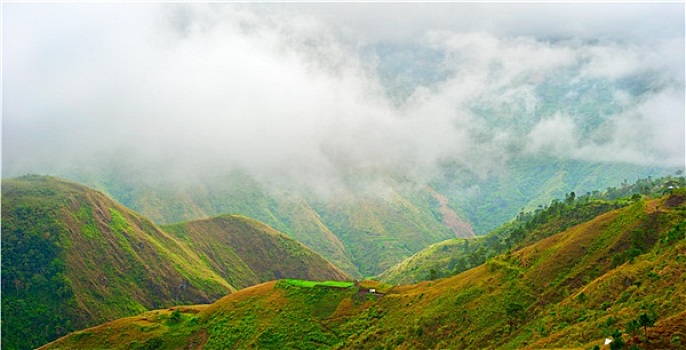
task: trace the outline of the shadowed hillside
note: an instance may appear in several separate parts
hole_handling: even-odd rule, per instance
[[[514,349],[529,348],[588,348],[599,345],[614,333],[615,339],[645,349],[683,349],[685,304],[678,301],[686,297],[685,265],[683,258],[686,254],[686,192],[677,191],[668,196],[653,200],[639,200],[627,207],[606,213],[514,252],[493,258],[483,265],[449,278],[407,286],[391,286],[370,282],[349,288],[305,287],[284,281],[269,283],[239,291],[201,309],[163,310],[77,332],[44,348],[143,348],[153,346],[160,348],[201,347],[205,349],[224,348],[295,348],[299,349],[382,348],[414,349],[423,348],[479,349],[490,348]],[[368,293],[373,287],[378,294]]]

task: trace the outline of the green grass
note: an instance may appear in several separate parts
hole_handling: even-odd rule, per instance
[[[354,282],[336,281],[314,281],[294,279],[286,279],[282,281],[284,281],[290,285],[302,287],[312,288],[318,286],[331,287],[346,288],[354,286],[355,284]]]

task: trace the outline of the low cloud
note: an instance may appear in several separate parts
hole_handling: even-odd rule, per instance
[[[64,174],[115,162],[132,173],[173,180],[220,175],[239,169],[266,183],[289,184],[323,189],[341,187],[351,178],[368,178],[372,184],[377,174],[402,174],[426,181],[440,172],[440,164],[454,163],[477,174],[486,174],[522,152],[596,161],[676,167],[684,166],[683,34],[654,41],[646,40],[647,32],[641,30],[634,41],[613,39],[608,27],[597,28],[604,40],[588,41],[593,33],[535,33],[536,29],[498,12],[492,20],[511,24],[508,32],[489,31],[488,25],[477,28],[431,25],[430,16],[413,22],[412,33],[368,33],[337,27],[337,21],[358,19],[371,29],[380,24],[355,15],[361,4],[321,6],[216,5],[62,4],[6,5],[4,38],[3,175],[12,176],[27,172]],[[395,41],[398,50],[421,47],[441,54],[423,63],[422,72],[440,72],[441,78],[407,82],[411,92],[398,104],[378,74],[384,58],[368,54],[383,40]],[[337,19],[329,13],[337,8],[347,10]],[[484,15],[483,7],[462,7]],[[656,33],[672,33],[671,29],[656,28]],[[519,10],[519,19],[528,12]]]

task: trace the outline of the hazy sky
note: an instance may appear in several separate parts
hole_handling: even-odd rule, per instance
[[[440,162],[455,162],[479,174],[521,154],[544,154],[565,158],[674,167],[684,167],[684,3],[571,3],[567,4],[381,3],[189,4],[177,3],[3,3],[3,135],[3,176],[13,176],[28,172],[60,174],[113,161],[142,174],[182,178],[190,174],[218,174],[239,168],[263,179],[330,185],[344,174],[372,174],[390,171],[431,178]]]

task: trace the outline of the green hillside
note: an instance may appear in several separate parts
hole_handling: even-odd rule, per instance
[[[414,178],[375,174],[380,186],[362,186],[354,176],[346,180],[349,190],[322,196],[305,190],[271,187],[237,171],[227,175],[208,178],[194,178],[180,183],[147,181],[115,167],[102,169],[98,172],[70,174],[70,178],[104,192],[157,223],[166,224],[228,213],[243,215],[265,223],[303,243],[353,277],[370,276],[380,273],[432,244],[451,238],[484,235],[517,216],[520,210],[531,211],[573,191],[579,194],[619,186],[624,181],[634,181],[638,178],[665,175],[670,170],[621,164],[603,164],[529,156],[514,158],[492,173],[478,174],[453,164],[444,164],[439,175],[428,186],[419,184]]]
[[[98,192],[79,185],[48,177],[28,176],[20,178],[2,181],[2,320],[3,346],[8,349],[32,347],[70,331],[150,309],[188,303],[207,303],[235,289],[202,262],[199,257],[185,246],[150,222]]]
[[[406,284],[450,276],[477,266],[483,263],[488,259],[511,250],[526,246],[611,210],[627,206],[644,196],[654,197],[660,196],[671,186],[686,187],[686,178],[669,176],[655,179],[650,178],[640,179],[632,184],[625,183],[621,187],[608,189],[602,192],[596,191],[577,197],[573,192],[566,194],[564,200],[553,199],[549,205],[542,206],[531,212],[520,212],[516,218],[486,235],[468,239],[451,239],[430,246],[376,276],[380,281],[397,284]]]
[[[626,207],[611,211],[516,251],[490,259],[487,263],[449,278],[407,286],[391,286],[369,281],[352,287],[305,286],[287,281],[273,282],[241,290],[205,307],[160,310],[77,332],[44,347],[48,349],[69,348],[201,348],[205,349],[228,348],[300,349],[389,348],[406,349],[429,348],[474,349],[494,348],[508,349],[569,348],[586,349],[602,345],[606,337],[644,349],[679,349],[686,346],[686,303],[681,302],[686,296],[686,191],[680,190],[659,199],[637,201]]]
[[[445,196],[465,221],[469,222],[477,235],[485,235],[516,216],[521,211],[534,211],[540,206],[545,206],[555,199],[564,197],[566,193],[573,192],[580,196],[595,191],[603,191],[610,188],[616,188],[641,178],[665,176],[674,173],[675,169],[669,169],[639,166],[627,164],[595,163],[566,159],[557,159],[541,156],[522,156],[501,165],[497,173],[478,176],[455,167],[446,166],[443,178],[433,182],[432,186]]]
[[[208,303],[235,290],[276,278],[297,277],[312,279],[345,279],[346,275],[320,256],[293,240],[265,225],[246,218],[229,216],[169,226],[171,234],[101,193],[80,185],[51,177],[25,176],[2,181],[2,344],[5,349],[32,348],[74,330],[148,310],[180,304]],[[246,252],[265,252],[252,255]]]
[[[460,220],[447,203],[442,205],[435,197],[435,191],[405,179],[388,178],[383,185],[372,188],[357,189],[334,194],[330,197],[293,191],[278,190],[261,184],[247,176],[236,172],[224,177],[193,181],[180,185],[165,183],[152,184],[121,176],[116,170],[98,175],[76,177],[81,181],[105,192],[158,223],[170,223],[227,213],[243,215],[265,223],[303,243],[353,277],[370,276],[381,272],[431,244],[457,236],[468,236],[472,234],[468,223]],[[444,213],[451,215],[450,227],[443,224]],[[350,187],[355,188],[356,184],[351,180]]]
[[[315,207],[332,232],[335,232],[350,253],[354,262],[362,275],[371,276],[380,273],[430,244],[454,237],[455,233],[442,224],[437,216],[430,209],[432,197],[427,191],[392,191],[383,198],[362,195],[337,198],[336,202],[329,202]]]
[[[164,226],[165,231],[171,233],[184,242],[226,280],[232,285],[242,288],[267,281],[289,277],[294,278],[321,280],[347,280],[348,276],[328,261],[295,240],[258,221],[236,215],[223,215],[217,217]]]

